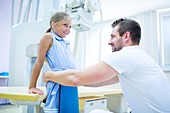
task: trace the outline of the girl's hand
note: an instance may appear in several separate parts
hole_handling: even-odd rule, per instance
[[[30,94],[38,94],[43,95],[44,93],[41,89],[37,88],[30,88],[29,91]]]

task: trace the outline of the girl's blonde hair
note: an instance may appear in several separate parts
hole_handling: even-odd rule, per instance
[[[50,22],[50,27],[46,32],[46,33],[51,32],[51,24],[52,22],[56,23],[62,20],[63,19],[67,18],[68,16],[69,18],[69,14],[65,12],[57,12],[51,17]]]

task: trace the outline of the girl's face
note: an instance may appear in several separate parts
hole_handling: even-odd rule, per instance
[[[52,27],[54,32],[62,38],[64,38],[70,33],[71,23],[71,18],[69,17],[67,17],[63,19],[57,23],[52,22]]]

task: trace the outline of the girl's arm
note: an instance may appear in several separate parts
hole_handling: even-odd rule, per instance
[[[46,54],[52,43],[52,37],[50,33],[46,33],[40,41],[38,53],[38,56],[35,63],[32,71],[32,75],[29,87],[29,93],[32,93],[43,94],[43,91],[37,88],[36,87],[37,80],[39,76],[40,72],[44,62]]]

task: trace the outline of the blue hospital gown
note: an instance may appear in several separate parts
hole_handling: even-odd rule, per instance
[[[47,97],[46,102],[44,108],[44,112],[47,113],[79,113],[78,94],[77,87],[65,86],[60,85],[56,83],[49,81],[46,86],[47,88]],[[70,47],[70,43],[62,38],[59,37],[59,36],[52,32],[53,42],[52,46],[48,51],[46,55],[46,58],[50,67],[52,71],[60,71],[70,69],[75,69],[75,67],[72,54]]]

